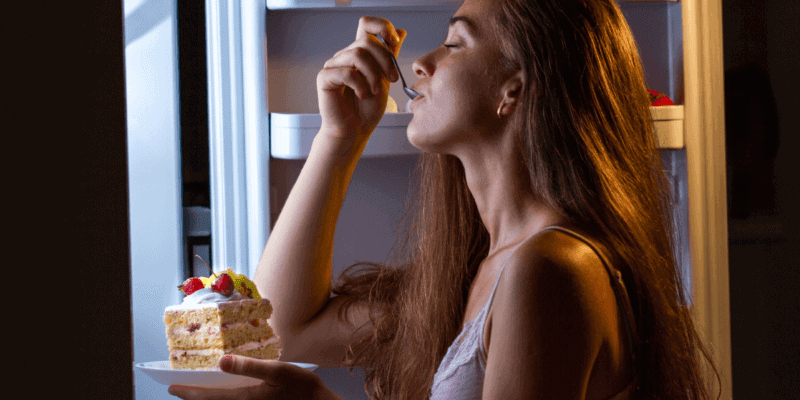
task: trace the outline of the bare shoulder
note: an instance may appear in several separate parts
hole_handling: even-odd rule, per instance
[[[546,302],[546,296],[555,299],[568,295],[596,295],[595,289],[608,287],[608,275],[599,256],[583,241],[561,231],[551,230],[540,233],[524,242],[508,261],[504,281],[508,284],[515,281],[534,285],[531,289],[539,289],[529,293]]]
[[[509,259],[497,293],[499,304],[505,307],[518,307],[529,308],[528,312],[534,312],[540,320],[537,329],[553,329],[553,334],[558,334],[557,330],[561,323],[571,326],[599,327],[607,325],[609,309],[615,309],[615,298],[608,273],[597,253],[583,241],[567,233],[555,230],[549,230],[536,235],[521,245],[516,253]],[[502,301],[508,295],[508,301]]]
[[[604,304],[607,294],[602,287],[604,271],[601,260],[590,247],[578,239],[560,231],[547,231],[535,236],[521,245],[508,261],[499,282],[491,312],[491,325],[487,346],[487,365],[485,398],[512,398],[512,388],[527,393],[540,393],[543,397],[584,398],[594,362],[607,335],[604,320]],[[520,381],[521,376],[531,377]],[[606,273],[605,286],[609,282]]]

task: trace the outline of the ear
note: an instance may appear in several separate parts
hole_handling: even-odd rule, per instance
[[[503,115],[509,115],[513,113],[519,105],[520,99],[525,82],[525,81],[522,69],[512,73],[511,74],[502,85],[500,91],[500,100],[497,105],[498,109],[502,112]]]

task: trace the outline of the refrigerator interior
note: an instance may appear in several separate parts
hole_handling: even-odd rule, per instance
[[[457,9],[458,3],[443,6],[380,8],[266,9],[267,85],[267,105],[269,113],[298,114],[318,114],[315,78],[325,61],[354,40],[359,18],[365,14],[389,19],[397,28],[407,29],[408,35],[397,59],[409,86],[416,80],[411,67],[412,61],[442,44],[447,31],[447,22]],[[365,157],[360,160],[354,174],[343,205],[335,237],[333,261],[334,279],[346,267],[358,261],[381,262],[388,255],[394,240],[394,230],[410,190],[409,180],[418,155],[416,154]],[[622,1],[620,5],[635,36],[645,70],[648,87],[668,95],[677,104],[683,104],[683,61],[681,3],[673,1],[656,1],[642,2]],[[692,275],[689,260],[689,246],[686,155],[685,148],[660,149],[664,166],[670,178],[676,202],[675,220],[677,251],[688,294],[692,293]],[[291,159],[270,157],[268,163],[270,190],[267,203],[272,227],[304,163],[302,157]],[[342,369],[319,369],[319,374],[330,387],[348,399],[367,398],[363,391],[363,375],[359,370],[355,376]],[[392,85],[390,94],[402,112],[408,99],[398,83]],[[279,135],[285,133],[274,131],[270,135]]]
[[[368,8],[342,9],[288,9],[267,11],[267,100],[269,113],[298,114],[317,114],[316,76],[325,61],[354,40],[359,17],[366,14],[388,19],[398,28],[406,29],[409,33],[397,60],[410,85],[415,79],[411,66],[413,61],[441,44],[445,38],[448,21],[458,7],[453,6],[433,11],[422,10],[416,11]],[[417,156],[412,155],[364,157],[360,160],[344,203],[336,238],[334,261],[335,272],[357,260],[381,261],[385,256],[391,241],[394,222],[401,212],[408,190],[408,180]],[[621,6],[636,37],[647,76],[648,87],[666,94],[677,103],[681,95],[681,39],[680,2],[622,2]],[[270,216],[273,225],[304,163],[304,159],[286,159],[270,157],[269,166],[271,193]],[[678,199],[676,221],[680,222],[686,214],[685,190],[686,182],[685,151],[681,149],[661,149],[661,155]],[[392,84],[390,95],[402,110],[407,99],[399,84]],[[681,223],[681,230],[687,228],[686,223]],[[273,136],[284,132],[271,132]]]

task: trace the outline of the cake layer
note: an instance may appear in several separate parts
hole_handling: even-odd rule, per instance
[[[167,330],[168,345],[171,349],[199,349],[212,347],[221,348],[229,348],[238,346],[242,344],[256,340],[273,337],[274,333],[266,319],[255,319],[248,322],[226,323],[219,325],[213,323],[201,324],[191,324],[187,326],[178,326]]]
[[[245,299],[247,300],[205,304],[198,306],[171,306],[166,309],[164,315],[164,321],[168,329],[174,329],[174,325],[182,325],[214,323],[220,325],[224,323],[249,322],[255,319],[267,319],[271,316],[272,310],[270,302],[265,299]]]
[[[248,343],[239,347],[225,350],[221,349],[189,350],[174,350],[170,352],[170,364],[173,369],[190,369],[217,370],[217,364],[220,357],[230,354],[244,356],[261,359],[277,359],[280,355],[280,347],[277,338],[270,338],[272,339]]]

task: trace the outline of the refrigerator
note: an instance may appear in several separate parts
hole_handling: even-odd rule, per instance
[[[354,40],[360,16],[378,16],[409,32],[397,61],[410,87],[415,80],[411,62],[442,44],[449,20],[461,3],[457,0],[206,0],[206,51],[208,78],[210,209],[201,217],[195,212],[183,213],[174,197],[176,171],[159,178],[168,192],[161,197],[140,188],[152,175],[147,163],[154,159],[171,167],[180,155],[169,138],[163,156],[153,155],[151,139],[142,127],[129,131],[131,183],[131,232],[134,333],[134,358],[136,362],[164,360],[167,353],[161,318],[162,308],[180,301],[179,295],[157,295],[157,289],[178,286],[190,269],[189,229],[209,231],[211,260],[215,270],[227,268],[252,276],[278,215],[304,163],[320,121],[317,107],[316,76],[325,61]],[[651,107],[662,159],[679,203],[675,215],[679,259],[697,327],[710,349],[722,377],[723,398],[731,398],[731,376],[725,181],[721,0],[644,1],[617,0],[636,38],[649,88],[670,96],[676,106]],[[408,99],[397,82],[389,90],[401,113],[385,115],[372,137],[352,177],[336,229],[333,260],[334,279],[346,267],[358,261],[383,261],[393,244],[396,225],[410,190],[409,179],[419,153],[405,138],[405,128],[412,115],[403,112]],[[161,8],[145,1],[126,0],[126,55],[171,61],[172,66],[152,67],[127,59],[129,99],[149,77],[157,77],[173,90],[159,91],[165,105],[175,105],[175,60],[170,51],[170,35],[176,35],[167,1],[165,21],[150,23],[150,29],[164,29],[166,34],[147,39],[147,21],[157,20]],[[346,399],[367,399],[363,391],[363,370],[352,375],[345,369],[329,368],[316,370],[326,384]],[[156,247],[146,215],[154,200],[170,211],[159,217],[161,235],[169,240]],[[137,398],[169,398],[165,387],[154,384],[136,372]],[[134,37],[158,42],[156,55],[152,45],[138,44]],[[133,66],[146,70],[139,79],[129,73]],[[168,110],[149,104],[138,113]],[[198,227],[196,218],[207,218],[207,228]],[[160,119],[162,126],[176,127],[167,117]],[[146,27],[129,29],[128,20]]]

